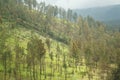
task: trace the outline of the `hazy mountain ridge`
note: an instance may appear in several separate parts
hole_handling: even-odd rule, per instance
[[[119,23],[120,19],[120,5],[110,5],[112,6],[99,7],[84,9],[76,9],[72,11],[79,13],[78,14],[85,17],[88,16],[88,15],[93,17],[94,19],[104,22],[108,24],[109,23],[110,24],[111,23],[113,25],[120,25]]]

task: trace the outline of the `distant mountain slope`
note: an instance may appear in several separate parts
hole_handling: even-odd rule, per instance
[[[112,6],[98,7],[94,8],[82,9],[76,9],[72,11],[79,13],[78,14],[85,17],[88,16],[88,15],[93,17],[94,19],[105,22],[105,23],[109,23],[110,25],[110,23],[114,25],[120,25],[120,21],[119,23],[120,19],[120,5],[110,5]]]

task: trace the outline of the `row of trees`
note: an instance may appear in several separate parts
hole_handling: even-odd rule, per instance
[[[43,41],[36,36],[34,35],[33,34],[27,43],[27,48],[22,47],[19,38],[17,38],[15,33],[13,32],[12,31],[10,27],[9,30],[7,26],[7,28],[1,28],[0,35],[0,50],[1,48],[0,57],[0,74],[3,76],[0,76],[1,79],[4,80],[14,79],[17,80],[21,80],[25,79],[30,80],[42,80],[44,79],[53,80],[53,79],[56,74],[54,73],[59,73],[59,75],[62,75],[65,73],[65,80],[67,80],[67,76],[66,69],[67,71],[66,60],[66,54],[62,54],[62,51],[58,43],[56,46],[56,50],[60,51],[56,53],[55,53],[51,51],[51,43],[50,39],[47,38],[45,42],[45,43],[42,42]],[[14,43],[11,43],[11,39],[15,41]],[[45,44],[46,43],[47,48],[45,48]],[[63,73],[63,68],[66,71],[64,72]],[[9,33],[7,35],[7,32],[11,32]],[[61,76],[62,80],[64,78]],[[61,58],[64,56],[64,59]],[[46,71],[49,70],[50,68],[50,71]],[[51,59],[50,60],[50,61],[47,60]],[[57,60],[56,61],[56,62],[53,61]],[[47,52],[48,54],[45,53]],[[11,44],[13,45],[10,45]],[[49,51],[46,51],[47,50]],[[50,57],[47,57],[48,56]]]
[[[0,38],[0,62],[1,62],[0,66],[2,67],[0,70],[0,74],[2,74],[3,75],[2,80],[7,80],[14,77],[17,80],[27,79],[29,80],[48,79],[52,80],[56,75],[56,73],[59,73],[59,75],[62,79],[65,74],[64,79],[67,80],[67,78],[70,78],[70,75],[73,75],[80,72],[82,73],[78,74],[81,75],[87,75],[89,80],[97,79],[102,80],[110,79],[113,80],[119,79],[119,64],[120,66],[119,60],[119,56],[120,48],[119,50],[120,45],[119,43],[120,39],[120,35],[119,31],[113,32],[112,32],[105,30],[105,26],[104,25],[99,23],[90,25],[86,20],[79,19],[79,23],[81,23],[78,28],[78,30],[76,33],[72,33],[71,36],[70,45],[68,45],[70,48],[68,53],[61,52],[65,49],[63,45],[61,49],[58,43],[56,46],[57,53],[53,52],[51,49],[51,41],[47,38],[45,42],[44,44],[41,39],[40,39],[34,35],[29,40],[27,44],[27,53],[25,53],[25,48],[21,47],[19,42],[18,44],[19,39],[16,39],[15,46],[11,47],[9,42],[11,37],[9,32],[11,28],[5,28],[1,25]],[[81,68],[81,66],[87,67],[86,68],[86,72],[81,72],[80,69],[78,71],[78,67]],[[47,47],[45,50],[45,44],[46,42]],[[98,25],[94,28],[93,25]],[[50,74],[47,70],[49,70],[50,68]],[[70,71],[69,73],[69,69],[73,69]],[[49,58],[47,57],[49,54]]]
[[[76,12],[75,14],[72,10],[68,9],[67,12],[65,9],[57,7],[58,6],[53,6],[49,4],[45,4],[45,2],[37,3],[37,1],[35,0],[8,0],[4,1],[6,0],[1,0],[0,3],[1,4],[0,11],[1,9],[0,16],[0,21],[1,23],[3,19],[6,19],[16,24],[24,26],[29,29],[37,29],[35,30],[40,31],[41,35],[46,36],[44,35],[48,35],[53,38],[62,42],[67,43],[68,43],[66,39],[68,38],[66,37],[65,36],[60,33],[62,32],[54,32],[56,31],[55,29],[57,28],[53,28],[51,27],[56,27],[56,23],[57,25],[60,21],[60,26],[64,27],[64,29],[68,27],[70,26],[68,25],[72,25],[68,23],[72,22],[76,22],[77,20],[77,16],[78,16]],[[58,20],[60,19],[59,18],[64,20],[62,21],[63,20]],[[61,37],[58,35],[61,34]],[[62,25],[63,23],[64,25],[64,26]],[[15,27],[14,24],[13,26]]]
[[[88,16],[88,17],[83,19],[81,16],[77,17],[77,14],[72,12],[72,10],[65,11],[64,9],[60,8],[56,7],[58,6],[47,5],[43,2],[39,3],[38,4],[36,0],[0,0],[0,16],[1,14],[0,21],[0,66],[1,74],[3,75],[2,80],[6,80],[13,77],[17,80],[27,79],[30,80],[38,80],[38,79],[42,80],[44,75],[44,79],[48,79],[49,76],[51,80],[54,78],[56,74],[54,73],[59,73],[62,80],[64,74],[65,80],[75,73],[81,73],[78,75],[87,75],[89,80],[97,79],[98,76],[100,80],[112,79],[114,80],[119,79],[119,70],[120,66],[119,59],[120,48],[119,50],[120,44],[119,45],[120,37],[120,33],[119,31],[113,32],[107,31],[104,24],[101,23],[97,21]],[[15,46],[13,47],[9,46],[10,42],[11,34],[9,33],[11,29],[8,26],[6,29],[4,24],[2,24],[4,20],[2,19],[6,19],[12,22],[15,22],[15,25],[11,24],[12,27],[16,27],[18,24],[23,26],[27,28],[28,29],[33,29],[46,37],[47,36],[49,35],[53,39],[57,39],[57,41],[60,41],[64,43],[67,43],[68,48],[70,46],[69,53],[65,53],[61,51],[65,50],[63,44],[61,49],[58,43],[56,47],[54,48],[57,50],[57,54],[56,52],[51,50],[51,44],[52,44],[48,38],[45,43],[41,42],[43,41],[37,37],[33,36],[29,40],[27,44],[27,49],[26,49],[22,47],[21,46],[20,42],[16,42],[21,38],[16,39]],[[77,67],[81,68],[84,64],[86,68],[86,72],[81,72]],[[72,69],[71,73],[67,71],[72,68]],[[46,43],[47,47],[45,50],[45,44]],[[11,35],[15,35],[15,33]],[[44,54],[47,53],[49,54]]]
[[[5,28],[2,26],[0,26],[0,76],[1,74],[0,78],[3,80],[13,79],[17,80],[21,80],[26,77],[26,79],[31,80],[31,79],[34,80],[38,80],[38,77],[35,76],[41,75],[40,76],[39,80],[41,80],[43,63],[44,61],[44,56],[46,52],[46,50],[44,46],[44,44],[41,39],[38,39],[40,38],[33,36],[27,44],[27,54],[25,54],[25,48],[21,47],[21,46],[18,41],[20,41],[12,35],[15,35],[13,34],[9,34],[14,32],[11,31],[11,28]],[[11,44],[14,45],[12,44],[14,43],[11,43],[11,38],[14,38],[15,39],[15,43],[14,46],[9,45]],[[38,73],[37,69],[39,69],[40,73],[41,74],[36,73],[37,71]],[[26,72],[26,74],[22,74],[24,73]]]
[[[44,3],[46,2],[44,2],[38,3],[36,0],[1,0],[0,3],[0,8],[2,11],[2,8],[5,9],[4,7],[10,6],[9,9],[11,6],[15,6],[13,7],[18,6],[20,9],[20,7],[23,8],[23,6],[27,6],[29,10],[36,10],[40,12],[41,13],[45,14],[50,17],[50,16],[54,17],[52,16],[57,17],[64,19],[66,19],[72,21],[76,21],[78,15],[76,14],[78,13],[74,13],[72,10],[68,9],[67,12],[65,9],[57,7],[58,6],[53,6],[49,4],[48,5]]]
[[[120,37],[120,33],[119,31],[113,32],[109,32],[111,31],[106,30],[105,25],[99,22],[97,22],[97,24],[92,23],[95,21],[90,17],[84,21],[83,19],[79,19],[78,23],[79,25],[79,30],[77,34],[73,34],[74,37],[70,40],[72,40],[70,49],[71,53],[70,54],[73,59],[73,61],[76,67],[77,67],[79,63],[83,63],[83,60],[85,60],[86,70],[87,70],[86,74],[88,75],[88,79],[91,80],[95,79],[96,78],[95,76],[99,77],[99,80],[115,80],[119,79],[120,76],[118,75],[119,73],[119,60],[120,58],[118,58],[120,50],[119,49],[120,44],[119,43]],[[91,21],[93,22],[90,22]]]

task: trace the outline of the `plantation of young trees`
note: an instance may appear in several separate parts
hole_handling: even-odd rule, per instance
[[[67,11],[62,8],[56,6],[48,5],[44,2],[39,3],[35,0],[0,0],[0,80],[119,80],[120,78],[120,30],[107,30],[106,25],[98,21],[95,21],[92,17],[88,16],[89,17],[84,18],[76,13],[69,9]]]

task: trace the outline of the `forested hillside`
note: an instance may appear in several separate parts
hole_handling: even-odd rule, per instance
[[[112,31],[107,29],[105,24],[101,22],[95,20],[89,16],[84,18],[71,10],[70,9],[66,10],[62,8],[48,4],[44,2],[39,3],[35,0],[0,0],[0,80],[119,80],[120,78],[120,61],[119,63],[120,57],[120,31],[118,30]]]

